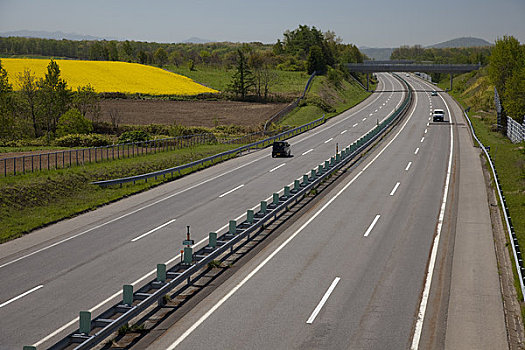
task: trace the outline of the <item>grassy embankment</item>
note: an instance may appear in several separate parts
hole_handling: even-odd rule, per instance
[[[82,166],[0,178],[0,243],[19,237],[28,232],[37,228],[97,207],[155,186],[163,182],[171,180],[170,178],[149,179],[147,183],[142,180],[134,184],[104,188],[90,184],[91,181],[131,176],[168,168],[183,164],[238,147],[238,145],[221,145],[202,145],[174,151],[147,155],[133,158],[97,163],[92,163]],[[182,172],[183,175],[195,170],[188,169]]]
[[[497,120],[493,102],[494,94],[494,88],[489,82],[486,70],[464,74],[454,78],[454,88],[450,93],[464,108],[471,107],[469,115],[477,136],[485,146],[490,146],[490,153],[500,180],[501,186],[504,193],[521,250],[524,251],[525,245],[525,143],[514,144],[505,136],[496,131]],[[438,85],[442,88],[448,87],[448,82],[444,82]],[[515,284],[519,292],[519,284],[516,273]],[[508,241],[509,253],[513,256]],[[522,316],[525,311],[522,306]]]
[[[356,105],[368,97],[371,93],[364,90],[354,81],[350,81],[343,80],[338,88],[328,82],[326,76],[317,76],[314,80],[305,100],[299,106],[280,122],[281,125],[288,125],[292,127],[303,125],[314,120],[320,118],[324,113],[327,118],[332,117],[339,114]],[[372,84],[370,89],[375,89],[376,84]]]

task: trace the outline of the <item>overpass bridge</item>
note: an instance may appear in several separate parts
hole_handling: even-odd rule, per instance
[[[469,72],[481,68],[481,64],[440,64],[418,63],[411,61],[369,61],[362,63],[349,63],[345,66],[352,72],[367,73],[367,91],[369,87],[369,74],[377,72],[414,72],[437,73],[441,73],[450,74],[450,89],[452,89],[453,77],[454,74],[459,74]]]

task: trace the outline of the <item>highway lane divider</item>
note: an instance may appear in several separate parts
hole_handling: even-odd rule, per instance
[[[247,210],[245,220],[239,223],[235,220],[229,220],[226,232],[220,235],[216,232],[210,232],[207,245],[194,252],[193,249],[194,241],[190,239],[188,226],[188,235],[183,242],[184,247],[181,251],[181,261],[169,269],[165,264],[157,264],[157,277],[134,292],[132,285],[124,285],[122,289],[123,299],[93,319],[89,311],[79,311],[79,328],[53,345],[50,349],[90,349],[106,340],[115,332],[145,313],[152,307],[163,307],[170,292],[172,297],[181,291],[181,287],[189,285],[198,278],[201,273],[213,263],[222,259],[233,252],[234,248],[254,237],[292,206],[311,194],[322,184],[342,168],[355,162],[366,150],[407,112],[412,102],[412,89],[403,81],[408,91],[404,101],[394,112],[360,138],[296,180],[292,184],[273,194],[270,201],[261,201],[257,212],[253,209]]]

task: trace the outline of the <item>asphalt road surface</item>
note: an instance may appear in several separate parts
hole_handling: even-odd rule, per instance
[[[430,95],[431,87],[416,79],[408,78],[417,91],[415,103],[408,116],[372,154],[307,213],[201,302],[148,348],[153,349],[412,349],[444,348],[457,349],[478,348],[507,349],[500,294],[493,250],[488,212],[476,213],[478,204],[487,206],[477,154],[471,150],[467,132],[463,131],[461,146],[470,152],[461,155],[461,163],[469,170],[458,176],[459,156],[458,120],[461,112],[448,97]],[[431,123],[430,116],[434,107],[446,110],[445,123]],[[458,229],[457,255],[453,255],[456,220]],[[447,294],[444,301],[437,296],[441,291]],[[439,305],[444,305],[444,316],[439,314]],[[431,284],[434,270],[438,280]],[[478,265],[482,259],[487,265]]]
[[[242,219],[246,211],[300,177],[335,153],[336,145],[341,149],[356,140],[393,111],[402,101],[405,93],[400,82],[390,75],[380,73],[378,91],[358,106],[330,120],[324,125],[290,140],[294,158],[272,158],[270,149],[258,151],[218,165],[77,217],[50,226],[0,246],[0,349],[11,349],[33,344],[43,349],[77,328],[78,311],[89,310],[96,315],[120,299],[123,284],[140,285],[153,277],[157,263],[173,263],[178,260],[187,225],[191,226],[192,238],[201,245],[207,240],[208,232],[225,230],[229,219]],[[364,174],[344,194],[343,208],[323,212],[333,216],[333,222],[324,225],[313,235],[303,233],[305,238],[294,242],[303,242],[304,248],[297,248],[296,272],[290,261],[280,266],[295,274],[307,265],[312,267],[312,275],[298,284],[262,283],[278,288],[285,287],[289,298],[302,287],[303,309],[293,307],[293,313],[306,312],[338,275],[341,279],[334,291],[334,297],[348,283],[355,283],[357,288],[340,297],[351,299],[376,285],[378,279],[387,283],[376,293],[377,308],[393,294],[393,287],[381,275],[405,279],[407,297],[399,301],[399,308],[412,307],[416,302],[426,259],[445,177],[450,127],[428,127],[429,106],[427,96],[419,94],[416,109],[398,137]],[[265,298],[275,298],[276,309],[263,307],[259,317],[273,317],[286,297],[269,296]],[[309,259],[310,253],[325,259],[338,254],[338,260],[328,265],[338,269],[329,271],[318,261]],[[412,324],[400,325],[401,312],[393,321],[404,335]],[[316,252],[311,249],[335,245],[336,251]],[[367,237],[362,236],[377,215],[381,215]],[[364,256],[359,263],[344,258],[356,254]],[[376,305],[353,303],[351,308],[368,308]],[[444,107],[440,99],[433,99],[436,107]],[[368,336],[364,329],[359,333],[363,342]],[[373,316],[362,326],[375,323]],[[298,341],[299,333],[286,341]],[[333,317],[350,317],[337,312]],[[308,239],[323,238],[321,243]],[[389,259],[400,262],[393,266]],[[424,252],[416,248],[426,246]]]

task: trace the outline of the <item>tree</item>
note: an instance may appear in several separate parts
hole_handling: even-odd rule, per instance
[[[508,115],[520,123],[523,123],[525,114],[525,64],[521,69],[515,71],[510,78],[506,81],[505,86],[505,92],[503,100],[503,103],[505,111]]]
[[[308,74],[312,74],[313,72],[317,72],[320,74],[324,74],[327,68],[324,56],[322,51],[319,46],[311,46],[309,54],[307,60],[307,70]]]
[[[61,137],[70,134],[87,134],[93,131],[93,127],[92,122],[84,117],[78,109],[72,108],[63,114],[59,119],[57,126],[57,135]]]
[[[229,86],[229,90],[233,92],[239,96],[243,99],[245,99],[249,91],[254,85],[254,80],[253,75],[250,69],[249,69],[246,57],[241,49],[238,49],[237,52],[238,57],[236,70],[232,78],[231,82]]]
[[[521,68],[525,59],[523,51],[518,40],[511,36],[504,36],[503,39],[496,40],[496,43],[491,52],[491,55],[489,61],[488,73],[491,80],[501,97],[505,95],[506,81],[513,75],[516,70]]]
[[[77,109],[85,118],[88,113],[91,115],[91,121],[96,122],[100,114],[99,98],[94,89],[90,84],[83,86],[79,86],[73,97],[72,103],[73,107]]]
[[[12,92],[13,91],[12,86],[9,82],[7,72],[2,66],[1,59],[0,62],[0,138],[12,138],[15,124],[14,113],[13,97]]]
[[[157,64],[161,67],[163,67],[166,63],[168,59],[168,56],[165,50],[161,47],[159,47],[156,51],[154,55],[154,59]]]
[[[173,50],[169,56],[169,61],[177,67],[182,63],[182,57],[180,52]]]
[[[27,116],[27,118],[31,120],[33,129],[33,134],[36,138],[42,136],[42,129],[39,123],[37,111],[38,100],[39,96],[38,86],[36,77],[29,69],[25,69],[24,72],[19,74],[18,77],[20,92],[21,101],[20,106],[21,112]]]
[[[60,70],[58,65],[55,61],[51,60],[47,68],[47,72],[44,78],[39,81],[40,94],[41,98],[39,100],[41,107],[42,115],[46,130],[48,134],[48,138],[55,133],[57,124],[60,117],[63,114],[69,109],[69,105],[71,101],[71,90],[67,87],[67,83],[60,77]]]
[[[147,64],[148,58],[146,54],[143,50],[142,50],[138,52],[138,60],[140,64]]]

